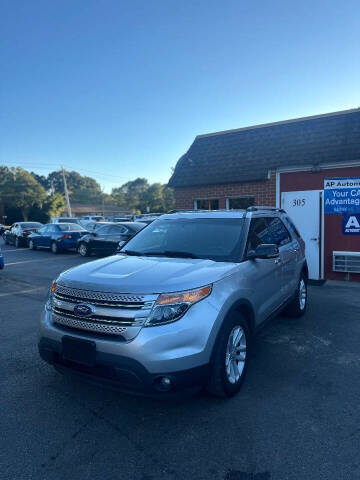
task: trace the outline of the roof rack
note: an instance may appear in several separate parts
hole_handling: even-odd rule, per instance
[[[263,210],[268,211],[275,211],[283,213],[286,213],[284,209],[275,207],[267,206],[250,206],[252,207],[248,207],[247,210],[248,212],[261,211]]]
[[[181,209],[177,210],[175,209],[167,212],[168,214],[179,213],[197,213],[216,212],[234,212],[238,211],[240,212],[244,212],[247,210],[243,209],[218,209],[214,210],[202,209]]]

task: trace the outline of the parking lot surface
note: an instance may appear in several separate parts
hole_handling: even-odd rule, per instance
[[[0,272],[0,433],[0,479],[28,479],[125,479],[148,480],[175,479],[264,480],[320,479],[335,480],[360,478],[360,408],[360,358],[359,347],[360,325],[360,285],[343,283],[309,287],[310,303],[305,317],[296,320],[280,316],[262,330],[257,338],[244,386],[239,395],[229,400],[221,400],[201,394],[194,397],[170,402],[130,396],[90,385],[61,375],[40,360],[37,351],[37,330],[39,318],[50,283],[63,270],[90,260],[82,258],[75,253],[54,255],[49,252],[8,247],[2,245],[6,268]]]

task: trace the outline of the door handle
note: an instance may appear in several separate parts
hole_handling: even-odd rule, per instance
[[[281,259],[275,259],[274,262],[276,264],[280,264],[281,263]]]
[[[320,239],[317,237],[312,237],[314,238],[310,238],[310,240],[314,241],[318,241]]]

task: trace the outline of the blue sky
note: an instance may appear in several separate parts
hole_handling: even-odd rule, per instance
[[[0,163],[19,166],[44,174],[61,166],[94,176],[106,190],[141,175],[152,181],[166,182],[176,161],[187,149],[197,134],[351,108],[360,106],[360,5],[358,0],[333,1],[189,0],[102,0],[0,0],[0,58],[1,64],[0,87]]]

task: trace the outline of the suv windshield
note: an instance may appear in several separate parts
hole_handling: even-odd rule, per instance
[[[130,255],[136,255],[159,256],[179,258],[197,258],[231,262],[238,261],[244,221],[240,218],[198,218],[194,219],[167,219],[155,221],[129,241],[121,252]]]

